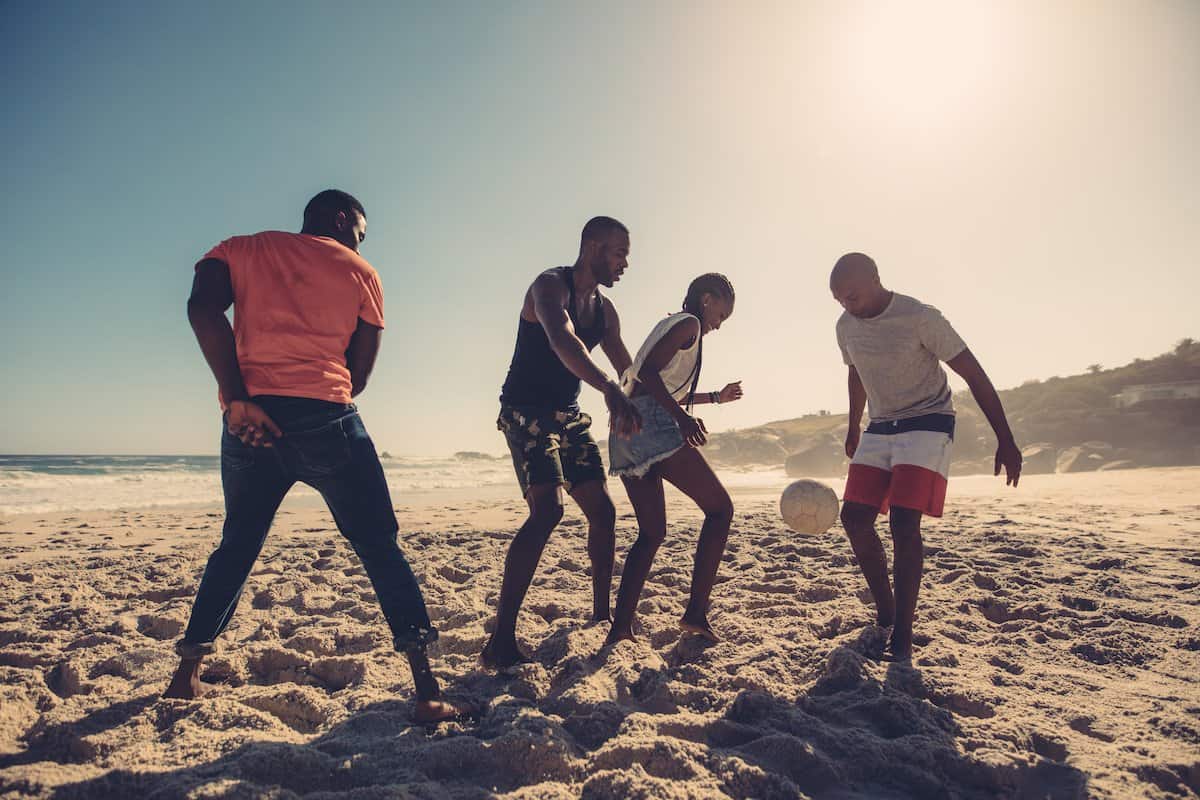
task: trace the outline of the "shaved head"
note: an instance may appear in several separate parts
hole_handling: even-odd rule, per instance
[[[853,252],[842,256],[835,264],[831,273],[830,280],[831,289],[836,285],[852,282],[878,280],[879,276],[877,265],[870,257],[862,253]]]
[[[851,315],[862,318],[868,318],[881,313],[890,300],[890,293],[881,284],[876,263],[867,255],[855,252],[844,255],[837,261],[830,275],[830,289],[835,298]]]

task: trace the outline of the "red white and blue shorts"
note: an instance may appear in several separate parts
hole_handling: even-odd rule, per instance
[[[942,517],[947,488],[955,418],[951,415],[933,414],[906,420],[871,424],[863,434],[851,462],[843,500],[873,507],[885,514],[891,506],[915,510],[934,517]]]

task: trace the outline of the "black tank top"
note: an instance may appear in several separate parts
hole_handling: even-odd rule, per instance
[[[500,398],[502,403],[517,406],[530,406],[552,410],[569,410],[576,406],[582,382],[566,367],[552,350],[543,326],[537,321],[531,322],[520,316],[514,353]],[[576,319],[573,267],[558,267],[569,289],[568,314],[575,328],[575,333],[589,352],[603,339],[605,328],[604,298],[597,289],[594,319],[590,327],[583,328]]]

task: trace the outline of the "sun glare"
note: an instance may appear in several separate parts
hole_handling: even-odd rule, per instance
[[[929,0],[922,2],[881,1],[846,7],[841,21],[835,58],[840,61],[846,92],[845,100],[855,105],[875,123],[895,132],[933,133],[966,123],[974,114],[988,107],[1002,83],[1006,53],[1011,44],[1004,18],[1007,7],[994,3]]]

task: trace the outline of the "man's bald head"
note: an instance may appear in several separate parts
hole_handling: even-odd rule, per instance
[[[890,298],[889,292],[882,287],[877,266],[873,259],[862,253],[855,252],[844,255],[838,259],[830,275],[830,289],[834,296],[851,315],[858,317],[872,317],[882,312]]]
[[[853,252],[843,255],[835,264],[830,277],[830,285],[831,289],[837,284],[851,281],[878,280],[879,275],[877,266],[873,259],[862,253]]]

